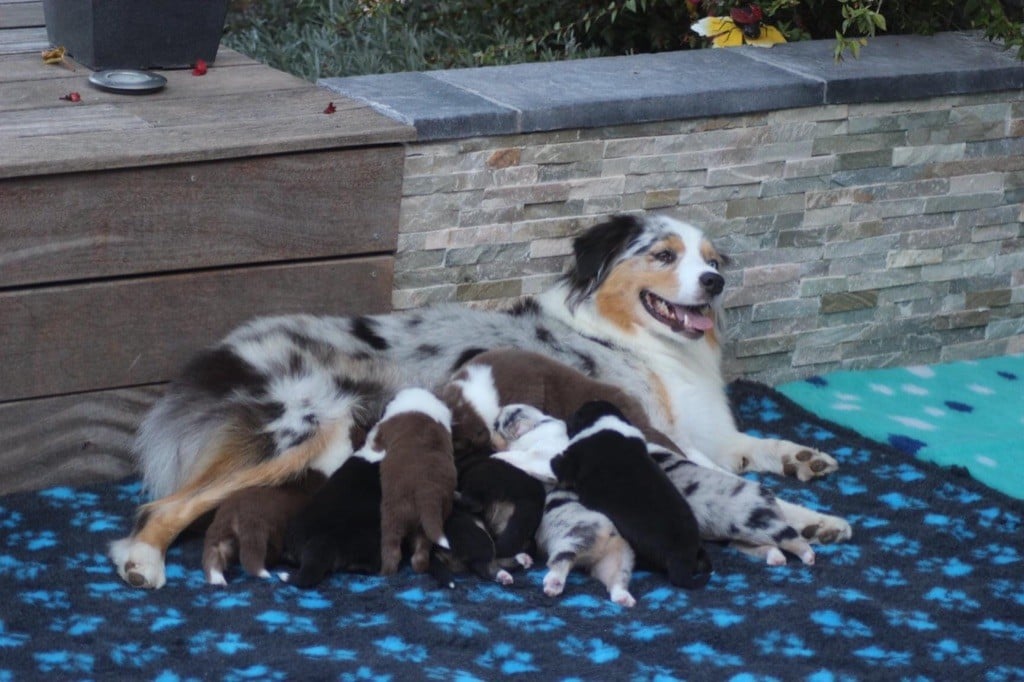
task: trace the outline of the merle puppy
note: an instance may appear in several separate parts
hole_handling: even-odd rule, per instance
[[[551,469],[560,483],[575,490],[582,505],[605,514],[612,522],[640,558],[665,571],[673,585],[691,589],[706,586],[712,571],[711,561],[701,542],[697,520],[682,495],[648,454],[647,445],[641,433],[631,425],[613,404],[603,401],[591,401],[580,407],[567,422],[569,444],[565,451],[550,460]]]

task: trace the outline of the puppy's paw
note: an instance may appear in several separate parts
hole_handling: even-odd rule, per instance
[[[765,557],[767,565],[772,566],[781,566],[786,564],[787,562],[786,558],[782,551],[775,547],[770,547],[767,551]]]
[[[565,585],[564,579],[558,574],[553,572],[550,572],[545,575],[543,582],[543,590],[546,595],[552,597],[558,596],[563,592]]]
[[[495,580],[501,585],[506,586],[513,584],[514,580],[512,575],[503,569],[499,569],[495,576]]]
[[[227,582],[226,578],[220,570],[216,569],[210,569],[206,574],[208,584],[216,586],[226,586]]]
[[[154,589],[158,589],[165,585],[166,581],[164,560],[162,551],[146,543],[134,540],[130,537],[112,542],[109,549],[109,556],[113,561],[121,578],[134,587]]]
[[[617,585],[612,588],[610,594],[611,600],[617,604],[627,608],[632,608],[636,603],[635,598],[623,587]]]
[[[821,451],[799,446],[795,453],[782,455],[782,466],[784,475],[797,477],[800,481],[806,481],[826,475],[838,469],[838,462],[831,456]]]
[[[532,556],[529,554],[524,552],[515,555],[514,559],[522,568],[527,569],[531,568],[534,562]]]

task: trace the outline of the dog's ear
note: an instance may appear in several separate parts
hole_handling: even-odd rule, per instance
[[[577,305],[595,291],[603,281],[612,265],[630,243],[640,235],[643,229],[642,223],[637,217],[628,215],[616,215],[606,222],[593,226],[577,237],[573,243],[575,261],[573,268],[564,276],[570,287],[569,303],[571,307]]]

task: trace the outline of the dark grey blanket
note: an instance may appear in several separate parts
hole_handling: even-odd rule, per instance
[[[201,540],[185,538],[168,555],[168,586],[152,593],[123,585],[104,553],[108,542],[127,533],[140,490],[137,481],[80,489],[59,488],[0,499],[0,681],[53,675],[65,679],[190,679],[487,680],[519,675],[540,679],[669,680],[673,679],[792,680],[1024,680],[1024,565],[1022,561],[1022,505],[964,476],[923,463],[812,416],[766,386],[736,382],[730,390],[743,429],[808,443],[835,454],[842,468],[827,479],[804,484],[765,476],[762,480],[787,499],[847,517],[855,524],[852,542],[819,549],[816,566],[769,567],[726,547],[711,546],[716,571],[707,589],[689,592],[673,588],[661,574],[639,573],[630,586],[638,605],[628,610],[609,602],[601,584],[575,574],[562,597],[551,599],[541,593],[542,567],[518,574],[515,585],[507,588],[465,576],[453,591],[437,589],[429,578],[405,570],[393,578],[338,574],[311,592],[234,573],[227,589],[205,585],[200,567]]]

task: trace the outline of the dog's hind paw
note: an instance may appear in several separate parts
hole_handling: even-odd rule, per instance
[[[825,514],[788,502],[782,499],[777,499],[778,504],[788,525],[797,530],[800,536],[809,543],[830,544],[847,540],[852,537],[852,527],[847,521],[839,517]],[[800,556],[803,561],[806,547],[788,548]]]
[[[514,580],[513,576],[504,569],[499,569],[495,576],[495,580],[501,585],[506,586],[513,584]]]
[[[112,542],[109,549],[109,556],[113,561],[121,578],[134,587],[156,589],[163,587],[166,581],[163,552],[147,543],[136,541],[130,537]]]
[[[543,590],[546,595],[552,597],[558,596],[564,591],[565,583],[561,576],[553,572],[548,572],[543,580]]]
[[[636,603],[636,599],[623,587],[616,585],[610,592],[610,597],[613,602],[627,608],[632,608]]]

